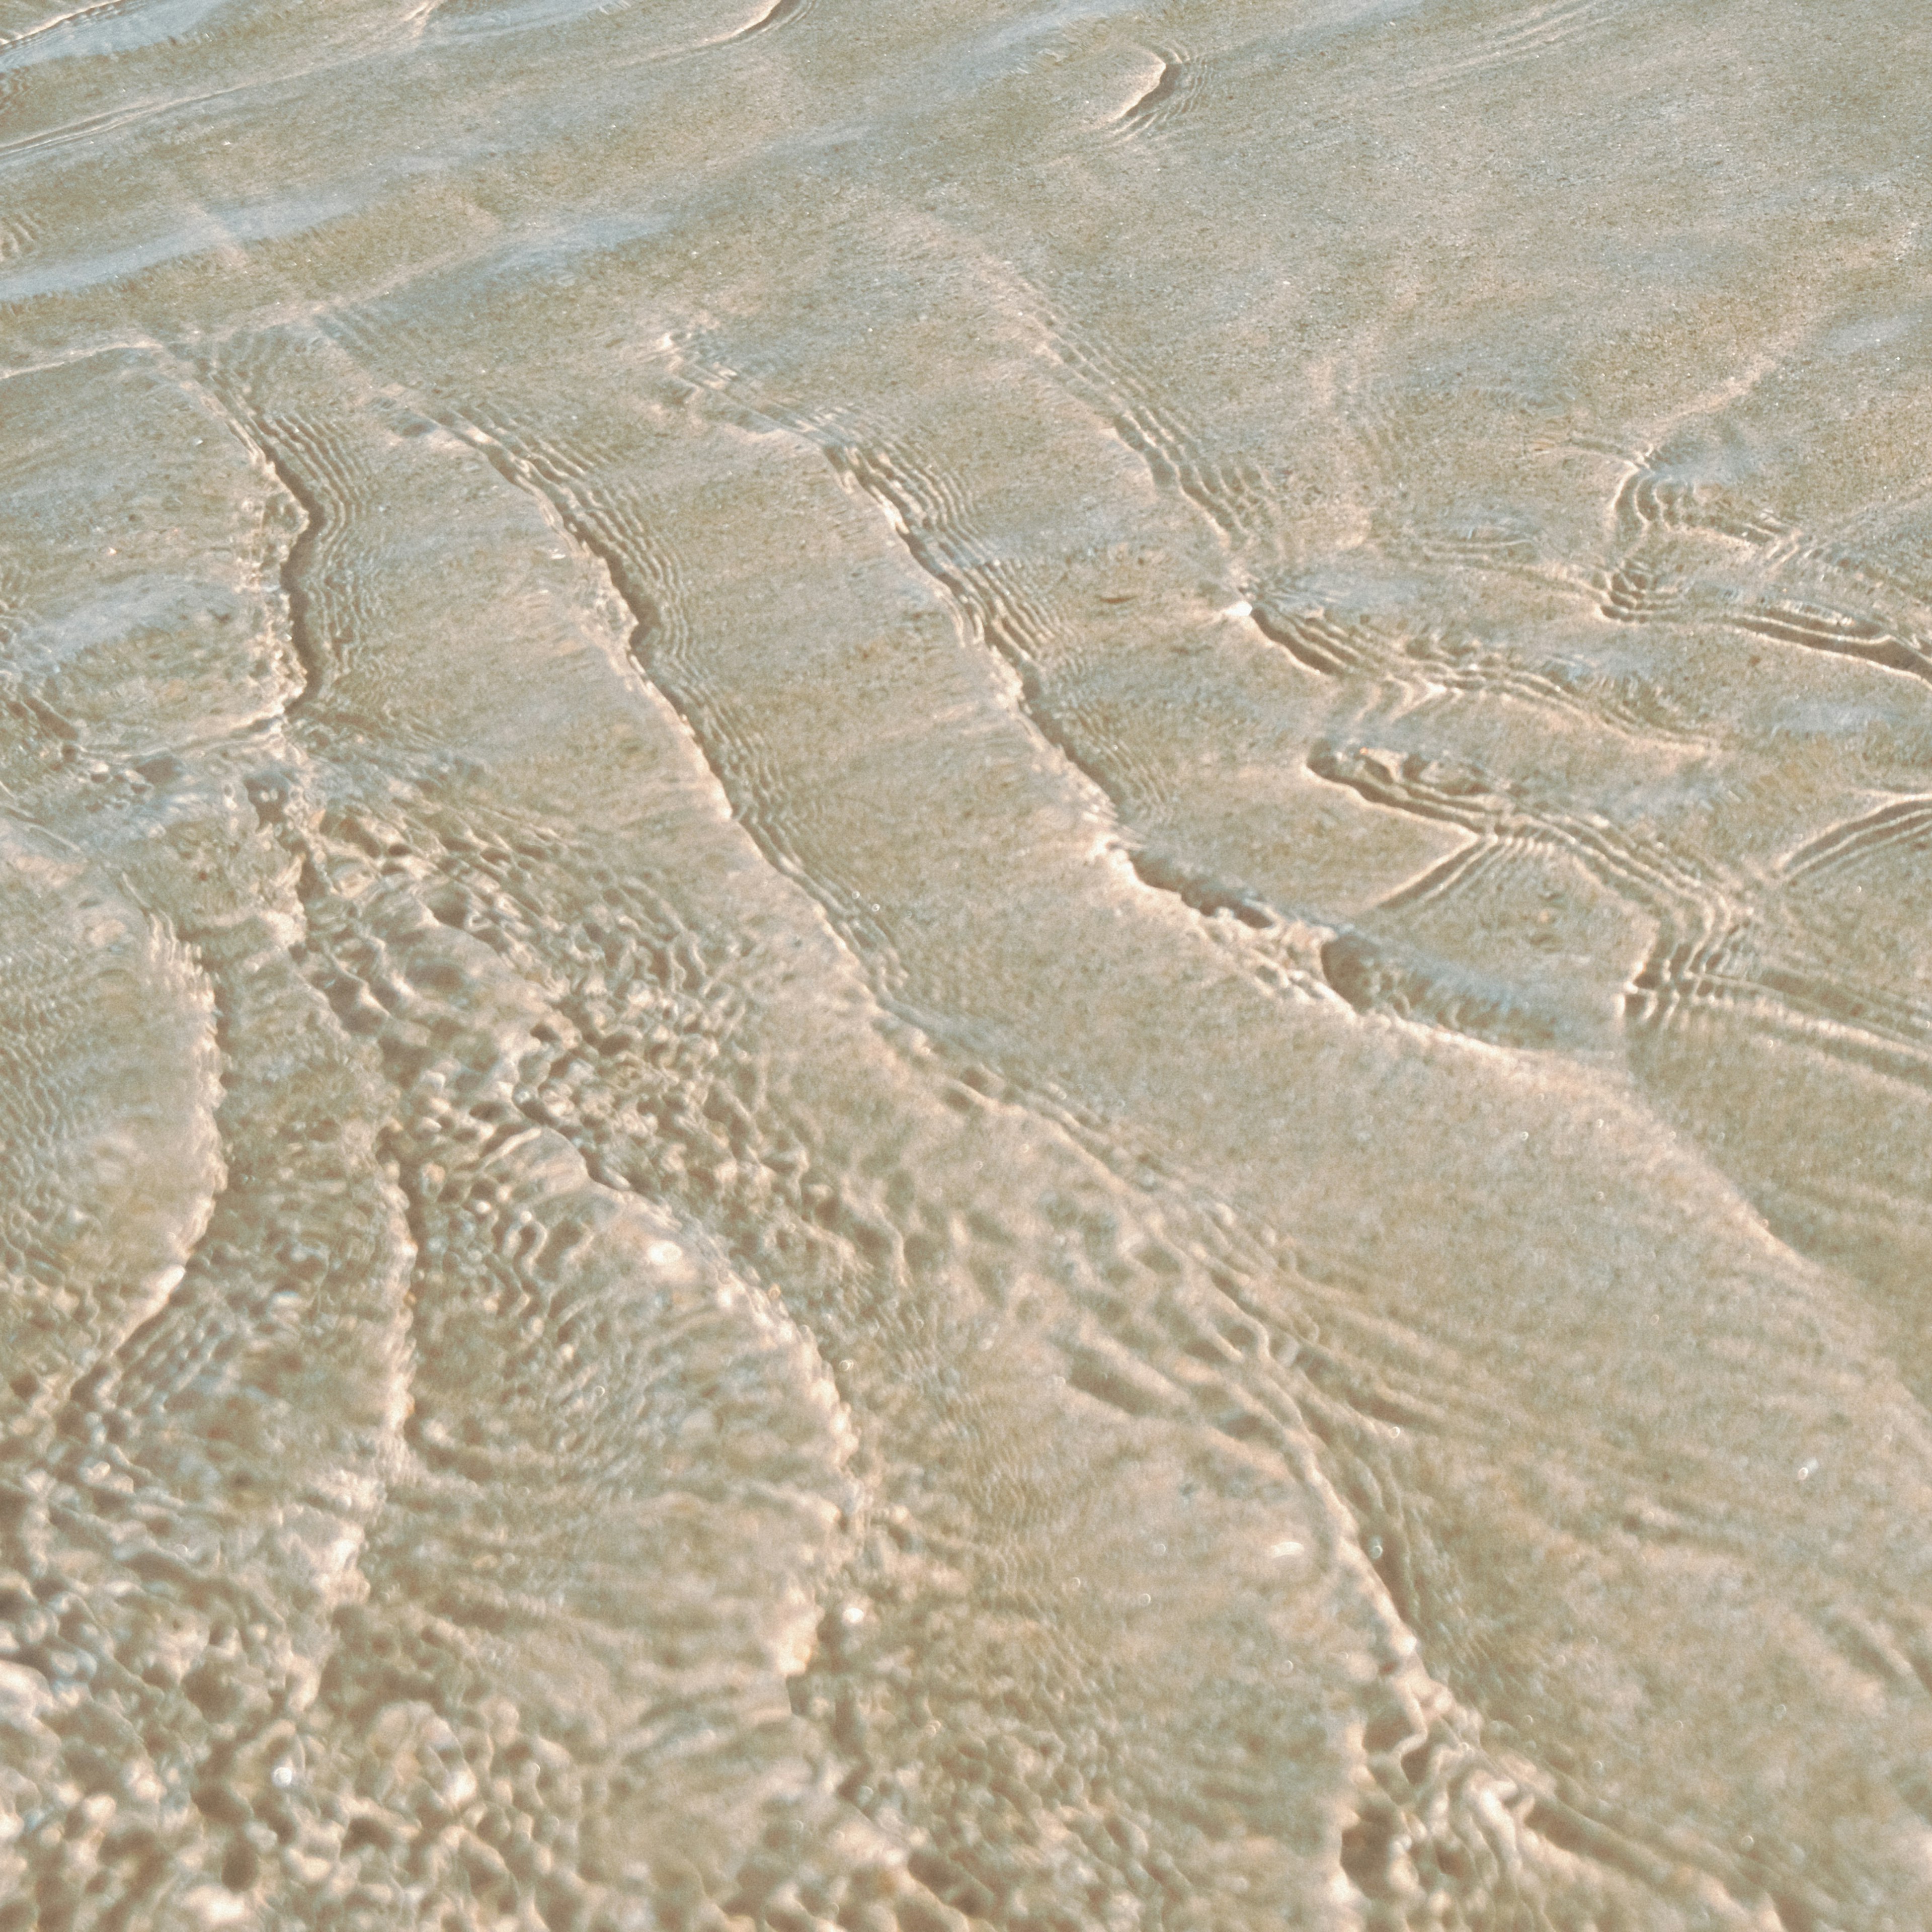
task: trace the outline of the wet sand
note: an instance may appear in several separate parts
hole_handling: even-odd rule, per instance
[[[1222,1932],[1222,1928],[1902,1929],[1932,1923],[1932,507],[1928,18],[1895,4],[1048,0],[374,1],[0,1],[0,1926]]]

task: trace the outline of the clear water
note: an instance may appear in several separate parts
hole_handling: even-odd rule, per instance
[[[184,4],[3,2],[0,43],[0,1926],[647,1928],[1908,1928],[1932,1922],[1932,406],[1922,9],[1760,0],[1161,4]]]

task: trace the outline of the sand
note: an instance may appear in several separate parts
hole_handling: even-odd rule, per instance
[[[701,1932],[1899,1928],[1932,1924],[1932,387],[1931,16],[1898,3],[1471,0],[0,0],[0,1925]]]

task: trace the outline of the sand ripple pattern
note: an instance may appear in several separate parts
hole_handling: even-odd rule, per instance
[[[1932,1921],[1932,548],[1918,108],[1932,40],[1916,10],[1489,0],[1437,8],[1168,5],[352,0],[340,7],[0,0],[0,1932],[145,1926],[504,1932],[1886,1931]]]

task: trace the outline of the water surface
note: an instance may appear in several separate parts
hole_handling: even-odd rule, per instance
[[[1932,20],[1888,2],[1103,0],[0,0],[0,1926],[1222,1932],[1220,1928],[1905,1928],[1932,1922],[1932,255],[1924,123]]]

